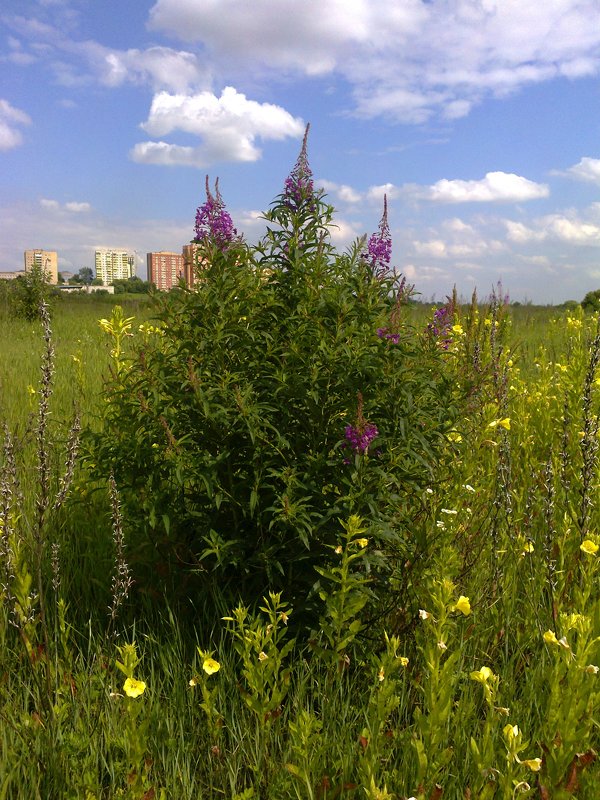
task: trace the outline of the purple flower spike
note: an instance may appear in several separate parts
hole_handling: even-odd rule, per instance
[[[427,325],[428,332],[437,340],[442,349],[447,350],[452,341],[451,329],[454,321],[454,305],[450,300],[448,303],[435,311],[433,317],[433,321]]]
[[[297,211],[307,199],[311,199],[314,191],[312,176],[312,171],[308,163],[307,152],[307,142],[310,124],[307,124],[300,153],[292,171],[285,181],[283,193],[286,205],[293,211]]]
[[[367,260],[373,275],[378,278],[382,278],[386,276],[389,271],[391,257],[392,243],[387,214],[387,196],[384,194],[384,210],[377,233],[372,234],[368,242],[367,250],[362,256]]]
[[[206,179],[206,202],[198,208],[196,213],[194,242],[203,242],[207,240],[211,241],[224,251],[236,237],[237,233],[230,215],[226,210],[224,202],[220,193],[217,179],[215,183],[215,198],[210,191],[207,174]]]
[[[379,434],[377,427],[365,419],[363,412],[363,400],[362,395],[359,391],[358,396],[358,407],[355,425],[350,424],[345,427],[345,437],[346,441],[344,445],[348,447],[357,454],[364,454],[368,452],[369,447],[373,441]],[[344,458],[344,463],[348,463],[348,459]]]
[[[353,451],[359,454],[364,454],[368,449],[373,440],[377,437],[379,432],[376,426],[371,423],[365,423],[362,428],[351,425],[346,426],[345,435],[347,442]]]

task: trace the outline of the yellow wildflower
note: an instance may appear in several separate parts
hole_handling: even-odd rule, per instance
[[[366,538],[360,538],[356,540],[357,544],[362,548],[366,548],[368,544],[368,539]]]
[[[189,684],[190,687],[195,687],[197,684],[197,679],[194,677],[190,679]]]
[[[548,644],[554,644],[558,645],[559,643],[555,633],[551,630],[547,630],[543,635],[544,641]]]
[[[123,686],[123,690],[128,697],[135,698],[143,694],[146,688],[146,684],[142,681],[137,680],[132,678],[127,678]]]
[[[337,554],[341,554],[342,552],[342,547],[343,546],[339,545],[335,548],[335,551],[333,551]]]
[[[517,725],[512,725],[509,723],[503,728],[503,732],[505,739],[509,742],[511,742],[519,736],[520,731]]]
[[[447,434],[447,439],[452,442],[458,443],[462,441],[462,435],[456,431],[452,431]]]
[[[469,598],[463,595],[461,595],[454,606],[453,610],[461,612],[463,615],[468,616],[471,612],[471,608]]]
[[[511,429],[510,419],[509,417],[493,421],[488,424],[488,428],[492,428],[501,427],[507,430],[507,431]]]
[[[267,654],[263,651],[261,651],[258,657],[261,662],[267,660],[268,658]]]
[[[460,324],[454,324],[456,325],[452,326],[452,330],[455,334],[460,335],[461,335],[465,332]]]
[[[403,656],[399,658],[400,665],[404,667],[408,666],[409,661],[408,657]]]
[[[221,664],[214,659],[210,657],[206,657],[203,662],[203,669],[209,676],[219,671]]]
[[[541,768],[542,764],[542,758],[535,758],[533,759],[526,759],[521,761],[522,764],[534,772],[539,772]]]
[[[599,545],[593,542],[592,540],[587,539],[582,542],[580,546],[580,550],[587,554],[592,555],[596,555],[599,549]]]
[[[494,674],[490,668],[486,666],[482,666],[480,670],[474,671],[470,673],[470,679],[486,684],[489,679],[494,677]]]

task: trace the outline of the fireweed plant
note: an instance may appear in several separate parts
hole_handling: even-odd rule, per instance
[[[446,435],[459,415],[461,398],[453,379],[453,364],[428,336],[415,333],[401,314],[410,296],[405,281],[390,269],[391,242],[386,207],[377,233],[339,254],[329,240],[334,210],[314,187],[307,154],[307,129],[298,160],[265,217],[267,231],[258,245],[251,247],[235,232],[217,189],[198,210],[196,219],[197,283],[193,290],[177,290],[161,299],[158,314],[162,335],[145,339],[128,363],[108,384],[103,432],[88,440],[91,474],[98,478],[112,471],[119,490],[130,541],[140,560],[132,566],[140,583],[159,566],[171,586],[250,606],[269,591],[278,591],[295,607],[294,624],[319,615],[317,566],[330,558],[341,520],[356,514],[365,520],[373,546],[363,568],[369,572],[374,599],[367,612],[376,616],[385,604],[408,603],[406,562],[419,566],[427,555],[409,532],[415,519],[427,514],[421,499],[423,488],[444,475],[450,464]],[[392,326],[394,339],[382,338],[377,331]]]

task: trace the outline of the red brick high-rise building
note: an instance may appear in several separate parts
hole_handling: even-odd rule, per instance
[[[154,283],[158,290],[168,290],[177,285],[180,279],[184,277],[189,286],[189,282],[184,267],[184,258],[182,254],[162,251],[158,252],[147,253],[147,278],[149,282]]]

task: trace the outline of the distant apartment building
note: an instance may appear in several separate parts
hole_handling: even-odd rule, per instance
[[[54,284],[58,284],[58,257],[56,251],[47,251],[40,249],[24,250],[24,258],[25,272],[31,271],[34,267],[38,267],[43,270],[49,283]]]
[[[116,280],[126,280],[134,276],[136,271],[135,266],[135,255],[129,251],[123,250],[97,249],[95,252],[95,265],[96,277],[100,279],[103,285],[107,286],[111,284]]]
[[[185,277],[184,268],[184,258],[182,254],[164,251],[147,253],[147,280],[155,285],[158,290],[168,290],[177,285],[180,279]]]

